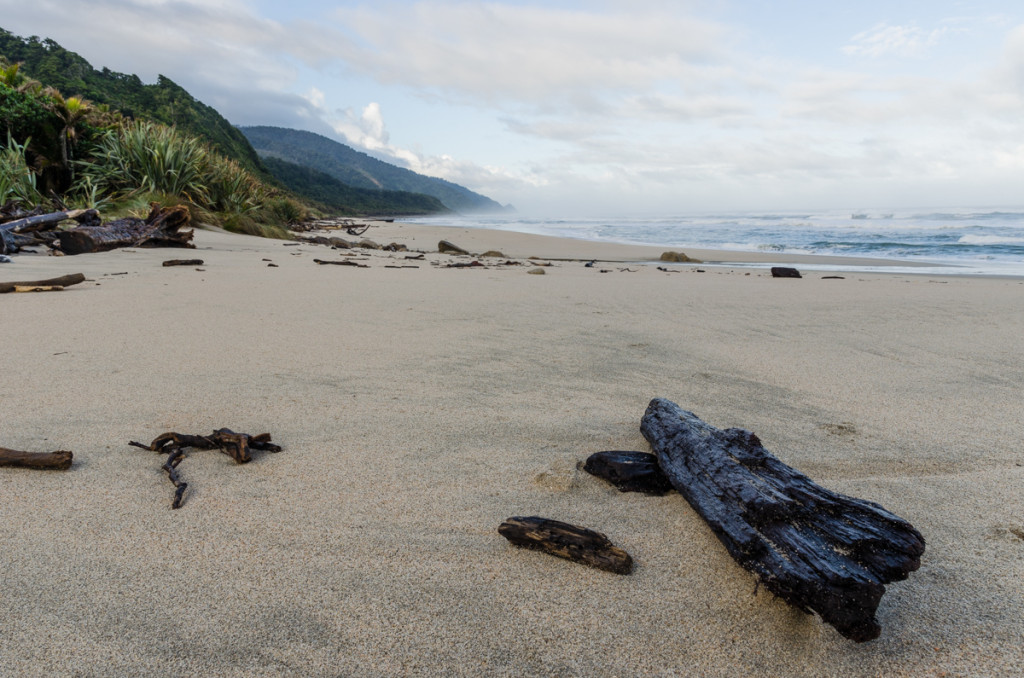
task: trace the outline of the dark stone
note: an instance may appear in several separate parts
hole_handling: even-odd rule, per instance
[[[438,251],[441,253],[468,255],[471,254],[466,250],[453,244],[445,239],[438,242]]]
[[[782,267],[771,267],[771,274],[773,278],[802,278],[802,277],[798,270],[794,268]]]

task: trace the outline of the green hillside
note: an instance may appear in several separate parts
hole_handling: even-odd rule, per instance
[[[236,163],[267,183],[285,188],[293,194],[343,214],[433,214],[451,209],[474,211],[500,209],[500,205],[451,182],[430,178],[384,163],[316,134],[266,127],[247,128],[245,135],[214,110],[162,75],[155,84],[144,84],[137,76],[96,69],[81,56],[48,39],[18,37],[0,27],[0,67],[7,67],[7,86],[0,80],[0,150],[9,130],[16,145],[31,142],[24,150],[37,172],[40,193],[74,191],[74,161],[90,160],[106,132],[133,121],[169,125],[185,135],[206,142],[215,152]],[[65,102],[78,106],[77,121],[67,127]],[[270,147],[257,152],[247,137],[250,132]],[[270,160],[265,165],[260,155],[302,165],[309,169]]]
[[[262,158],[278,158],[315,169],[330,175],[344,183],[358,188],[421,193],[436,197],[449,209],[461,212],[478,212],[499,211],[504,209],[499,203],[454,183],[441,179],[425,176],[387,163],[355,150],[348,146],[314,133],[276,127],[257,126],[240,128]]]
[[[426,214],[448,212],[447,208],[436,198],[424,194],[398,191],[387,191],[358,188],[343,183],[331,175],[274,157],[268,156],[263,159],[265,165],[277,180],[287,188],[321,204],[331,212],[348,215],[382,214],[399,215]]]
[[[177,127],[181,130],[207,141],[220,153],[261,174],[266,173],[258,156],[243,134],[214,109],[196,100],[185,90],[164,76],[159,76],[156,84],[146,85],[137,76],[113,72],[105,68],[99,71],[78,54],[65,49],[52,40],[35,37],[22,38],[0,28],[0,54],[12,63],[22,62],[21,73],[59,91],[64,95],[82,97],[96,104],[104,104],[119,111],[126,117],[150,120]]]

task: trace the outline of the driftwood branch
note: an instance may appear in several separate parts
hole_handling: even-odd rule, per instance
[[[320,265],[331,265],[346,266],[364,268],[369,268],[369,266],[365,264],[361,264],[355,261],[347,260],[326,260],[314,259],[314,262]]]
[[[613,545],[604,534],[559,521],[537,517],[511,517],[501,524],[498,529],[499,533],[515,545],[540,550],[553,555],[619,574],[628,574],[632,569],[632,559],[626,551]]]
[[[182,434],[170,432],[159,435],[148,445],[130,440],[130,445],[151,451],[170,455],[162,467],[176,488],[171,509],[180,508],[187,485],[178,475],[177,467],[184,458],[185,449],[190,447],[198,449],[218,449],[239,463],[248,463],[251,459],[251,450],[261,450],[275,453],[281,451],[281,447],[271,442],[271,435],[267,433],[252,436],[222,428],[207,436]]]
[[[65,220],[81,218],[91,210],[71,210],[39,215],[35,215],[13,220],[0,224],[0,231],[19,233],[29,232],[51,228]]]
[[[874,614],[888,582],[902,580],[919,567],[925,540],[911,524],[872,502],[853,498],[820,487],[803,474],[786,465],[769,453],[753,433],[740,429],[718,430],[668,400],[656,399],[651,401],[641,423],[641,432],[650,443],[671,483],[704,519],[738,564],[755,574],[762,585],[794,607],[817,614],[846,637],[861,643],[878,637],[881,631]]]
[[[19,291],[24,288],[34,289],[41,288],[57,288],[62,289],[66,287],[81,283],[85,280],[85,276],[80,273],[76,273],[49,279],[32,281],[0,282],[0,293],[7,293]]]
[[[154,203],[146,220],[131,217],[110,222],[100,226],[82,226],[58,233],[61,251],[70,255],[100,252],[122,247],[177,247],[192,248],[193,231],[189,227],[191,219],[187,206],[182,205],[164,208]]]
[[[63,450],[46,453],[38,453],[26,452],[4,448],[0,448],[0,467],[16,467],[36,469],[46,469],[67,470],[72,464],[73,452]]]

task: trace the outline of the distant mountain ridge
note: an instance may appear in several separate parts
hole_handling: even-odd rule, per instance
[[[435,214],[450,212],[436,197],[414,192],[358,188],[345,183],[330,175],[312,168],[287,161],[275,156],[267,155],[261,159],[275,179],[288,189],[320,204],[333,213],[344,215],[386,215],[397,216]]]
[[[458,212],[486,212],[503,211],[507,209],[493,200],[447,180],[426,176],[382,161],[322,135],[304,131],[270,126],[248,126],[239,128],[262,158],[277,158],[331,175],[345,184],[358,188],[419,193],[435,197],[449,209]]]

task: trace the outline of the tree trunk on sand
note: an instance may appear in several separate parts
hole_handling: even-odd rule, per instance
[[[911,524],[874,503],[842,495],[819,486],[769,453],[753,433],[740,429],[718,430],[668,400],[656,399],[651,401],[641,423],[641,432],[650,443],[671,483],[704,519],[735,560],[770,591],[801,611],[815,612],[847,638],[861,642],[879,637],[880,627],[874,616],[887,582],[902,580],[919,567],[925,540]]]
[[[180,205],[168,208],[162,208],[155,203],[146,221],[136,218],[127,218],[118,220],[99,226],[80,227],[58,233],[61,250],[68,255],[99,252],[124,247],[175,247],[192,248],[193,230],[187,228],[190,224],[190,215],[187,207]]]

